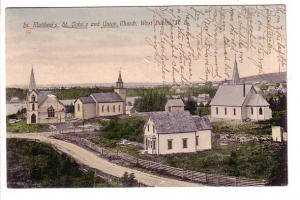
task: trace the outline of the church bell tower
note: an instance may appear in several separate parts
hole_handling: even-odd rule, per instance
[[[119,73],[118,81],[117,79],[115,90],[114,88],[114,92],[115,92],[120,96],[123,101],[123,114],[125,114],[126,110],[126,88],[124,88],[123,81],[122,82],[121,70]]]
[[[33,68],[32,67],[30,78],[29,86],[29,90],[27,94],[27,124],[34,124],[38,123],[38,93],[35,80]]]

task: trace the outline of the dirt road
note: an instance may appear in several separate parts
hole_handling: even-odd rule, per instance
[[[162,187],[187,187],[204,186],[199,184],[182,181],[170,178],[160,177],[159,176],[147,173],[117,165],[97,156],[93,153],[85,149],[74,144],[59,140],[47,137],[52,133],[29,133],[15,134],[7,133],[7,138],[20,138],[27,139],[38,140],[45,143],[50,143],[61,151],[69,155],[79,162],[86,165],[100,170],[105,173],[113,175],[118,177],[122,177],[125,172],[134,173],[136,178],[139,182],[143,183],[149,186]]]

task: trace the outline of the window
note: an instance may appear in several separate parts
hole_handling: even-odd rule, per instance
[[[147,127],[148,131],[149,133],[149,123]]]
[[[153,133],[155,133],[155,128],[153,124]]]
[[[156,141],[154,141],[156,140],[152,141],[152,149],[155,150],[156,148]]]
[[[172,149],[172,140],[168,140],[167,143],[168,141],[168,148],[169,150]]]
[[[199,144],[199,136],[196,136],[196,146],[200,145]]]
[[[233,114],[236,115],[236,109],[234,107],[233,112]]]
[[[253,107],[251,107],[251,115],[253,115]]]
[[[148,139],[146,139],[146,149],[148,149]]]
[[[33,102],[37,101],[36,100],[36,99],[35,95],[32,95],[31,100]]]
[[[187,138],[183,138],[185,139],[182,139],[183,143],[183,148],[187,148]]]
[[[47,109],[48,113],[48,117],[55,117],[55,112],[52,106],[51,106]]]
[[[80,111],[80,104],[77,104],[77,111]]]
[[[113,112],[115,112],[115,105],[113,105]]]
[[[102,104],[102,112],[104,112],[104,106]]]
[[[227,115],[227,108],[225,108],[225,115]]]
[[[32,109],[34,112],[35,108],[35,104],[32,104]]]
[[[216,107],[216,113],[218,116],[218,107]]]
[[[121,111],[121,106],[119,104],[118,109],[120,113]]]
[[[263,111],[261,107],[259,109],[259,115],[262,115],[263,113]]]
[[[107,106],[107,112],[110,112],[109,106]]]

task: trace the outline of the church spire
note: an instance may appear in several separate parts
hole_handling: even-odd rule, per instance
[[[121,74],[121,70],[120,69],[119,74],[118,81],[116,83],[116,87],[119,88],[123,88],[123,83]]]
[[[32,67],[30,79],[29,87],[29,91],[36,90],[37,88],[36,89],[36,84],[34,74],[33,67]]]
[[[240,78],[238,69],[237,64],[236,57],[235,55],[235,60],[234,65],[232,79],[232,84],[236,85],[239,84],[240,84]]]

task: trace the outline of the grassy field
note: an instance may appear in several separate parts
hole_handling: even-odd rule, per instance
[[[247,143],[245,144],[235,144],[220,148],[221,147],[214,148],[213,150],[200,152],[192,154],[176,154],[163,156],[166,163],[172,166],[187,169],[210,173],[252,178],[259,179],[264,179],[270,182],[271,185],[287,185],[287,161],[286,146],[257,144],[251,143]]]
[[[216,133],[235,134],[243,134],[262,135],[271,135],[272,131],[271,126],[271,124],[231,124],[224,122],[212,122],[213,132]]]
[[[79,165],[72,159],[63,153],[61,154],[57,152],[49,145],[27,140],[15,139],[7,139],[7,172],[8,188],[27,188],[38,187],[36,188],[47,187],[51,188],[54,187],[110,187],[113,185],[107,183],[102,179],[98,177],[94,179],[94,173],[90,171],[86,172],[79,171]]]
[[[14,124],[7,123],[7,132],[15,133],[19,133],[38,132],[44,132],[49,131],[49,126],[45,124],[27,124],[26,121],[19,121],[21,122],[13,123]]]

